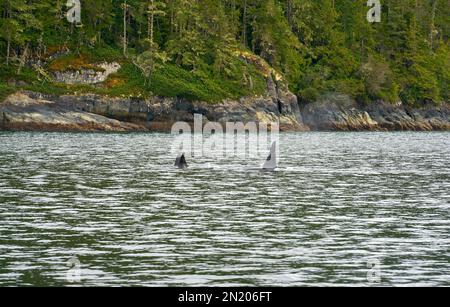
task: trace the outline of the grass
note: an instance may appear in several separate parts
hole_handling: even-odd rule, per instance
[[[253,70],[253,79],[255,80],[253,89],[244,86],[242,81],[224,78],[213,74],[208,71],[204,71],[190,72],[172,64],[168,64],[156,71],[152,79],[149,88],[155,94],[168,97],[181,97],[192,100],[199,100],[211,102],[216,102],[228,98],[236,99],[245,96],[255,95],[263,93],[265,85],[264,78]]]
[[[85,49],[71,53],[54,60],[47,65],[46,70],[52,72],[85,69],[99,69],[95,64],[106,61],[110,62],[117,61],[123,66],[117,73],[111,75],[104,83],[97,85],[71,85],[44,81],[32,68],[24,68],[19,76],[13,67],[1,67],[0,74],[0,98],[2,99],[16,90],[21,89],[57,95],[90,93],[115,97],[145,98],[153,95],[165,97],[177,97],[192,100],[199,100],[213,103],[228,99],[237,99],[244,96],[262,95],[265,91],[266,83],[264,74],[254,65],[238,61],[236,65],[237,69],[234,73],[234,78],[212,73],[212,69],[207,66],[194,72],[186,70],[174,64],[166,63],[154,72],[150,81],[145,79],[139,70],[129,60],[124,58],[119,50],[108,47],[109,48]],[[18,88],[7,85],[8,81],[22,81],[26,83]],[[244,71],[247,76],[251,76],[252,82],[252,88],[243,81]]]
[[[8,86],[10,85],[0,83],[0,103],[8,96],[16,91],[16,88],[12,86]]]
[[[46,66],[47,70],[53,72],[74,71],[84,69],[91,69],[97,71],[103,71],[105,70],[95,65],[102,62],[122,62],[125,60],[120,50],[107,46],[102,46],[104,47],[90,48],[85,47],[79,50],[71,52],[54,60]],[[59,51],[61,46],[54,46],[49,50],[53,50],[48,55]]]
[[[57,59],[52,62],[48,65],[47,69],[52,72],[63,72],[68,71],[87,70],[89,69],[97,71],[103,71],[105,70],[90,62],[87,56],[83,54],[79,55],[72,54]]]

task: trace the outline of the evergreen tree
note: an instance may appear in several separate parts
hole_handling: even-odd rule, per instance
[[[41,24],[40,21],[36,19],[32,12],[35,10],[35,4],[25,0],[5,0],[1,3],[2,11],[2,18],[0,21],[0,37],[6,41],[6,65],[9,65],[12,54],[12,50],[14,46],[19,47],[24,47],[31,39],[34,31],[38,32],[41,28]],[[19,48],[14,50],[20,50]]]
[[[447,101],[449,96],[448,76],[450,24],[450,4],[448,0],[382,0],[382,23],[369,24],[366,19],[368,9],[366,0],[133,0],[82,0],[82,24],[78,26],[68,23],[65,16],[67,9],[65,0],[0,0],[0,56],[5,66],[14,67],[19,75],[26,64],[40,62],[54,50],[70,50],[76,54],[92,53],[105,48],[113,53],[117,50],[124,55],[124,63],[135,63],[148,81],[158,69],[173,65],[203,80],[218,78],[248,85],[252,88],[250,66],[260,65],[255,59],[258,55],[278,72],[303,101],[312,102],[328,92],[342,92],[366,103],[380,99],[393,102],[401,100],[405,103],[416,104]],[[40,67],[40,74],[46,67]]]

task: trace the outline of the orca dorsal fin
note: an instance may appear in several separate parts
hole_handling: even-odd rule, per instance
[[[271,147],[270,153],[262,168],[264,170],[274,170],[278,167],[277,164],[277,142],[273,142],[272,146]]]
[[[184,169],[188,167],[187,163],[184,152],[183,154],[177,157],[175,163],[175,167],[177,167],[181,169]]]

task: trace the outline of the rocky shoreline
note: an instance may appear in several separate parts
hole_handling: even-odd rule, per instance
[[[446,131],[450,130],[450,105],[446,104],[439,106],[427,106],[420,108],[416,108],[400,105],[394,105],[382,102],[378,102],[372,103],[366,106],[359,106],[346,95],[330,95],[315,103],[307,105],[301,108],[301,112],[304,124],[308,126],[311,130],[322,131]]]
[[[194,114],[202,114],[206,120],[223,123],[230,122],[252,122],[263,123],[280,122],[281,131],[419,131],[450,130],[450,105],[424,107],[420,109],[392,105],[381,102],[371,104],[367,106],[359,106],[347,96],[335,94],[323,98],[316,103],[300,106],[295,95],[270,83],[266,97],[249,97],[238,100],[226,100],[217,104],[202,102],[194,102],[176,98],[153,97],[145,99],[116,98],[94,95],[72,95],[56,96],[24,91],[13,94],[0,103],[0,130],[19,131],[100,131],[119,132],[142,131],[170,131],[173,123],[180,121],[193,122]]]

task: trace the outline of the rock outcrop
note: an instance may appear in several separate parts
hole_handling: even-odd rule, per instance
[[[123,131],[136,131],[145,130],[145,127],[130,123],[127,123],[88,112],[76,111],[54,101],[44,99],[35,97],[33,98],[24,93],[16,93],[8,97],[0,106],[0,129],[18,131]]]
[[[444,130],[450,130],[450,108],[448,105],[438,106],[430,106],[419,109],[400,105],[396,106],[382,102],[373,103],[366,106],[360,106],[346,95],[340,95],[334,94],[326,97],[317,102],[303,106],[301,112],[305,124],[313,130],[324,131],[421,131]]]
[[[407,106],[393,106],[393,105],[380,102],[366,107],[366,110],[381,129],[393,131],[422,131],[445,130],[450,130],[450,106],[447,104],[440,106],[426,106],[419,109]]]
[[[190,123],[194,121],[194,114],[202,114],[205,120],[217,122],[224,124],[228,122],[247,122],[266,123],[279,122],[282,130],[304,131],[309,129],[303,124],[296,96],[288,92],[274,87],[274,91],[266,97],[249,97],[238,100],[225,100],[219,103],[195,102],[177,98],[151,97],[147,99],[115,98],[96,95],[72,95],[54,96],[31,92],[19,92],[9,96],[0,106],[0,129],[17,130],[86,131],[169,131],[175,122],[182,121]]]
[[[110,75],[117,72],[121,68],[120,64],[115,62],[111,63],[104,62],[93,66],[94,68],[74,70],[61,71],[57,71],[52,73],[53,77],[56,82],[68,84],[94,84],[101,83],[107,80]]]
[[[402,106],[395,106],[381,102],[359,107],[349,96],[333,94],[315,103],[306,105],[300,108],[296,96],[285,89],[279,87],[269,79],[268,86],[268,95],[264,97],[249,97],[238,100],[225,100],[219,103],[194,102],[178,98],[151,97],[146,99],[116,98],[94,95],[74,95],[54,96],[31,92],[19,92],[9,96],[4,102],[0,103],[0,130],[79,131],[169,131],[175,122],[182,121],[190,123],[194,122],[194,114],[202,114],[205,121],[212,121],[221,123],[232,122],[249,122],[264,123],[279,122],[282,131],[305,131],[309,130],[326,131],[373,131],[410,130],[417,131],[450,130],[450,109],[449,105],[427,107],[419,109]]]

